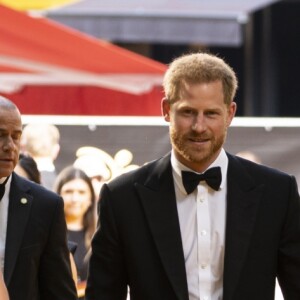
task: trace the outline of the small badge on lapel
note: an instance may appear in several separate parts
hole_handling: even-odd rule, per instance
[[[28,202],[26,198],[21,198],[21,201],[20,199],[21,204],[27,204],[27,202]]]

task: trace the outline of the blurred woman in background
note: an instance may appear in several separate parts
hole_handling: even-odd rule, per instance
[[[72,166],[69,166],[62,170],[57,177],[54,186],[54,191],[61,195],[64,201],[65,219],[66,217],[68,240],[75,242],[77,244],[77,248],[74,257],[78,275],[78,281],[85,281],[87,278],[87,270],[90,248],[92,235],[93,235],[96,227],[96,223],[94,211],[95,209],[95,193],[90,178],[83,171]]]

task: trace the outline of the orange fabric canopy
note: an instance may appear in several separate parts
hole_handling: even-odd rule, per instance
[[[86,35],[43,18],[33,17],[21,12],[0,5],[0,13],[1,17],[0,28],[0,93],[16,102],[23,114],[62,114],[101,115],[160,115],[159,103],[162,96],[161,81],[167,66],[109,43]]]

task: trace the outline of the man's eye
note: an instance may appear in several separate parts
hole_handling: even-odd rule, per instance
[[[209,116],[213,116],[217,115],[217,112],[213,111],[210,111],[206,112],[206,115]]]
[[[192,115],[194,113],[193,110],[187,109],[185,110],[184,110],[181,112],[185,115]]]
[[[13,140],[20,140],[20,135],[18,134],[19,135],[14,135],[12,136]]]

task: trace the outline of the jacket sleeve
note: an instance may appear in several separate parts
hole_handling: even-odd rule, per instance
[[[40,298],[44,300],[73,300],[77,299],[77,294],[74,280],[72,276],[70,264],[69,251],[67,246],[66,231],[66,225],[63,205],[63,201],[60,197],[57,202],[54,198],[57,204],[53,212],[52,220],[47,241],[41,256],[39,272],[39,280]]]
[[[98,228],[92,240],[92,253],[89,266],[89,273],[86,292],[86,300],[122,300],[126,299],[127,293],[127,278],[124,265],[124,259],[122,253],[122,248],[114,216],[109,189],[106,184],[104,185],[101,194],[101,200],[99,203],[100,216],[98,224]]]
[[[285,219],[285,223],[283,227],[279,248],[278,269],[278,280],[282,290],[285,299],[298,299],[300,294],[300,286],[299,282],[300,274],[300,201],[296,181],[294,177],[292,177],[292,181],[290,187],[289,204]]]

